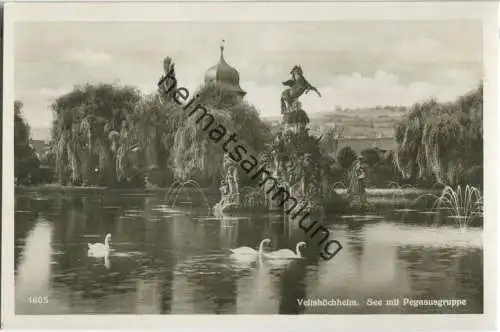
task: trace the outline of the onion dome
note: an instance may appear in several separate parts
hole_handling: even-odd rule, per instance
[[[227,63],[224,58],[223,54],[224,46],[220,45],[221,52],[219,62],[215,65],[211,67],[206,71],[205,76],[205,84],[214,83],[219,84],[223,84],[231,88],[236,92],[242,96],[243,96],[247,93],[243,90],[242,90],[239,84],[240,79],[238,71]]]

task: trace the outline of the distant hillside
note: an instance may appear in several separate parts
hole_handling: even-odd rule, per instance
[[[371,138],[378,137],[393,137],[395,124],[406,114],[406,108],[377,107],[368,109],[339,109],[329,112],[310,114],[309,115],[311,121],[310,126],[313,131],[319,131],[325,127],[331,127],[335,125],[344,127],[344,137],[367,137]],[[50,128],[31,128],[32,139],[35,140],[45,141],[50,139]],[[278,125],[281,121],[281,116],[274,116],[263,118],[274,126]]]
[[[349,138],[341,140],[338,145],[337,149],[338,151],[344,147],[348,146],[352,148],[359,156],[364,149],[373,148],[378,148],[384,150],[390,150],[394,151],[397,146],[396,142],[394,138],[384,137],[386,138]]]
[[[38,158],[40,158],[48,151],[49,147],[48,143],[45,142],[47,141],[40,140],[36,140],[32,139],[30,142],[37,154]]]
[[[49,132],[51,131],[50,128],[31,128],[31,137],[33,140],[44,141],[48,141],[50,138],[51,133]]]
[[[403,107],[376,107],[378,108],[355,109],[341,109],[339,108],[334,111],[314,114],[309,114],[310,120],[310,126],[313,131],[319,131],[326,127],[340,126],[344,128],[344,137],[363,137],[370,138],[393,137],[395,125],[406,113],[407,109]],[[270,117],[264,119],[276,126],[279,122],[281,117]]]

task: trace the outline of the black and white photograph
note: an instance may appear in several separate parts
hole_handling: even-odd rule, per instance
[[[419,315],[416,322],[477,314],[476,319],[454,325],[482,328],[491,320],[495,290],[493,278],[495,225],[485,208],[494,175],[485,173],[486,140],[496,122],[496,41],[487,39],[495,35],[496,4],[444,3],[420,6],[416,3],[399,8],[381,4],[376,8],[361,3],[348,5],[281,3],[153,4],[140,8],[130,4],[9,4],[5,10],[3,182],[3,251],[13,257],[3,261],[3,271],[14,286],[7,302],[10,323],[28,317],[69,316],[91,321],[111,314],[116,324],[129,315],[139,320],[172,315],[242,315],[349,316],[352,320],[389,314],[387,320]],[[74,326],[66,319],[65,328]]]

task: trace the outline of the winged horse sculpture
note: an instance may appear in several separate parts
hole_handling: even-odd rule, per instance
[[[311,90],[317,93],[320,98],[321,95],[317,88],[310,84],[306,79],[303,74],[301,66],[295,65],[291,71],[292,79],[284,82],[282,84],[289,87],[282,92],[281,99],[281,113],[285,114],[291,107],[304,93],[308,94]]]

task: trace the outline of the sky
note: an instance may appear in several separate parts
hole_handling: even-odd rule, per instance
[[[280,95],[292,67],[297,64],[302,66],[305,77],[321,91],[322,98],[313,93],[302,97],[303,108],[310,114],[332,111],[337,107],[350,108],[395,105],[407,106],[431,97],[447,101],[475,88],[483,76],[482,51],[482,26],[480,21],[348,21],[281,23],[214,23],[192,22],[166,23],[158,22],[136,23],[99,23],[71,22],[15,23],[15,98],[24,103],[23,114],[32,128],[50,128],[52,120],[50,105],[57,97],[70,91],[74,85],[89,83],[115,83],[135,86],[145,93],[156,91],[156,82],[163,73],[163,57],[170,56],[175,63],[178,83],[192,92],[202,84],[206,70],[219,61],[221,40],[225,40],[224,56],[227,62],[239,71],[241,88],[247,91],[246,100],[254,105],[263,117],[280,115]]]

